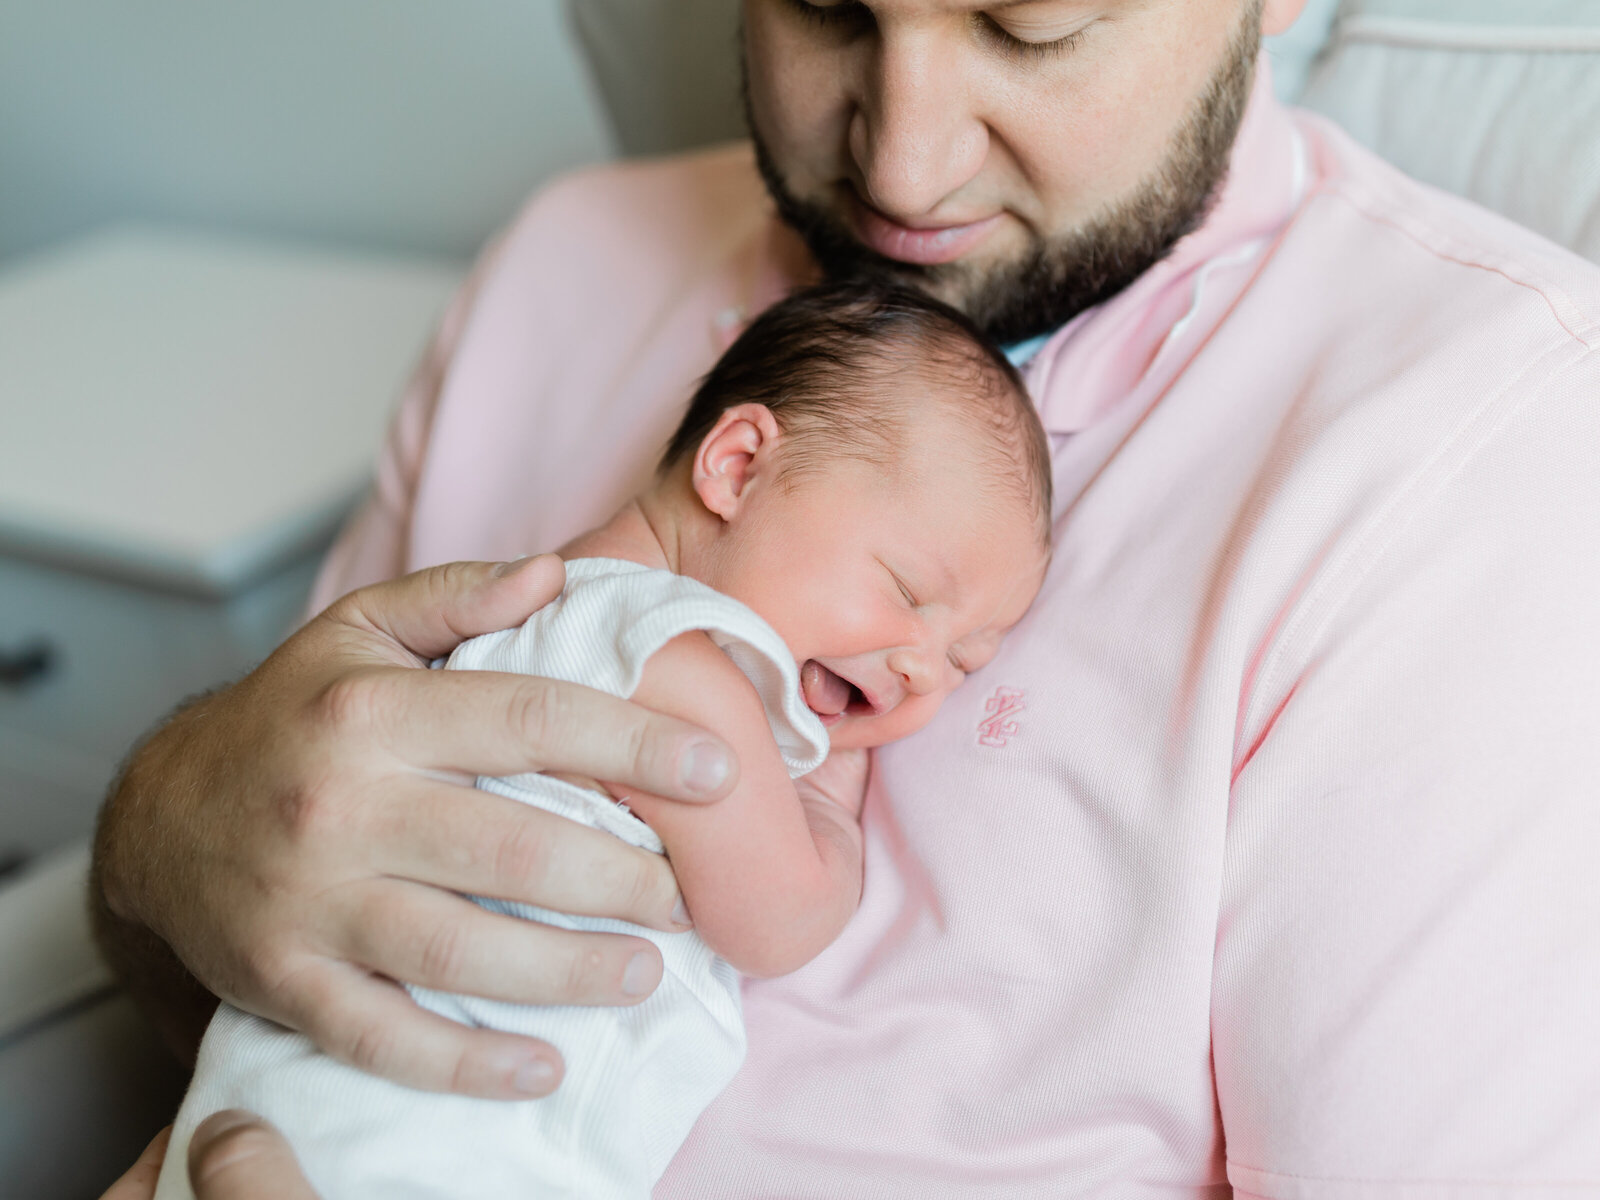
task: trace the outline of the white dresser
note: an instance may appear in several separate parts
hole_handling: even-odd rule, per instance
[[[0,268],[0,866],[84,836],[116,764],[139,734],[187,695],[238,676],[262,658],[298,621],[318,556],[367,481],[388,414],[460,275],[454,264],[364,256],[153,229],[117,228]]]

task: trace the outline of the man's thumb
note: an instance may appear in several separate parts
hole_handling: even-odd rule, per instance
[[[212,1115],[198,1127],[191,1141],[188,1158],[189,1173],[196,1200],[317,1200],[285,1139],[274,1127],[248,1113],[231,1109]]]
[[[370,629],[392,639],[416,656],[426,659],[440,658],[471,637],[521,625],[535,611],[559,595],[565,580],[564,564],[556,554],[542,554],[504,563],[462,562],[444,564],[352,592],[332,605],[323,616]]]

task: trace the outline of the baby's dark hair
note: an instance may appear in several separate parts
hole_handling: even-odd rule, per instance
[[[881,398],[871,384],[909,371],[970,382],[970,395],[953,411],[1022,472],[1001,472],[995,491],[1021,491],[1040,514],[1043,540],[1048,540],[1052,487],[1048,442],[1018,371],[960,311],[907,287],[875,282],[824,283],[793,294],[766,310],[750,324],[701,381],[660,463],[663,473],[693,454],[727,409],[746,402],[764,405],[772,412],[786,440],[784,475],[802,474],[843,457],[891,469],[903,450],[915,413]]]

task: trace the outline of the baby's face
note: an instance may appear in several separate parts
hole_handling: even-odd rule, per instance
[[[829,729],[834,747],[871,747],[901,738],[924,726],[965,676],[991,661],[1002,638],[1027,610],[1043,579],[1049,555],[1040,542],[1038,517],[1016,487],[994,484],[995,456],[976,453],[960,441],[977,436],[955,422],[939,422],[944,427],[918,435],[892,470],[845,459],[766,493],[725,551],[715,586],[752,607],[778,631],[801,665],[804,699]]]

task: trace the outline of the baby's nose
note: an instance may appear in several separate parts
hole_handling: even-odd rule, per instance
[[[940,674],[932,655],[917,648],[907,647],[890,652],[888,666],[903,682],[907,692],[918,695],[927,695],[939,688]]]

